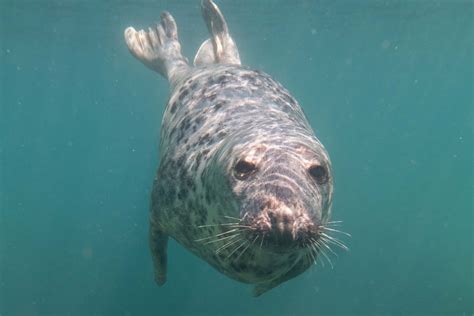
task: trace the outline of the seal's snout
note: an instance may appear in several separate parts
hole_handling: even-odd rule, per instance
[[[268,233],[269,241],[276,243],[281,246],[286,246],[292,244],[297,238],[297,234],[295,224],[295,216],[291,209],[287,207],[281,207],[281,208],[270,210],[267,212],[270,224]]]
[[[314,225],[307,215],[298,207],[289,207],[282,203],[273,203],[267,202],[257,217],[253,221],[254,226],[258,232],[264,235],[269,244],[271,244],[280,248],[287,248],[298,244],[302,244],[306,242],[308,238],[313,237]]]
[[[281,207],[275,210],[268,210],[268,216],[270,221],[270,225],[273,230],[281,234],[286,234],[292,235],[295,221],[295,217],[293,211],[287,207]]]

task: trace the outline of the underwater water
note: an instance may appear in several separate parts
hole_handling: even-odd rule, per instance
[[[169,10],[177,21],[184,54],[191,60],[208,33],[200,14],[199,1],[28,1],[0,0],[0,315],[453,315],[474,314],[473,167],[473,98],[474,44],[473,1],[444,0],[282,1],[218,1],[239,49],[243,64],[264,70],[287,87],[303,107],[312,127],[331,155],[335,178],[333,220],[343,220],[343,229],[353,236],[345,240],[351,251],[338,251],[333,260],[334,268],[319,265],[258,298],[251,297],[251,287],[229,279],[173,241],[169,245],[168,283],[162,287],[155,285],[148,245],[148,210],[151,185],[158,162],[160,124],[168,92],[167,82],[132,58],[123,40],[123,30],[130,25],[143,29],[158,20],[160,10]]]

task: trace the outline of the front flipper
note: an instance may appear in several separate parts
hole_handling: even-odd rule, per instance
[[[257,284],[253,290],[254,297],[257,297],[287,281],[299,275],[305,271],[311,264],[304,260],[297,260],[290,269],[284,274],[277,278],[263,283]]]
[[[255,286],[252,292],[252,293],[254,297],[258,297],[261,295],[277,286],[283,282],[279,279],[277,279],[265,283],[261,283],[256,285]]]
[[[154,270],[155,280],[157,284],[161,286],[166,282],[167,266],[167,251],[168,235],[162,232],[152,218],[150,219],[149,236],[149,244],[154,266]]]
[[[211,0],[203,0],[201,4],[202,14],[208,28],[211,38],[204,42],[199,49],[194,60],[194,64],[198,66],[201,65],[219,63],[240,65],[241,63],[237,47],[228,30],[227,24],[224,17],[215,3]]]

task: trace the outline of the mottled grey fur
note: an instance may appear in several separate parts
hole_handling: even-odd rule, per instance
[[[203,0],[203,14],[212,37],[202,45],[195,59],[195,66],[191,68],[181,54],[175,22],[169,13],[164,12],[158,28],[137,32],[132,27],[125,31],[126,41],[132,53],[147,66],[167,77],[171,84],[171,93],[162,121],[160,148],[160,163],[153,187],[150,218],[150,246],[154,261],[157,282],[162,285],[166,279],[166,245],[169,236],[224,274],[239,281],[257,285],[254,294],[258,295],[301,273],[313,264],[320,249],[310,240],[317,241],[330,217],[333,185],[329,156],[314,134],[299,105],[286,89],[267,74],[241,66],[237,48],[229,33],[223,16],[211,0]],[[236,176],[235,166],[241,159],[251,163],[257,168],[243,180]],[[320,166],[326,173],[324,183],[318,183],[308,170],[313,166]]]

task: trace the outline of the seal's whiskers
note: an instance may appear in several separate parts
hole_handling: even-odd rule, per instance
[[[215,254],[218,254],[233,244],[234,244],[244,239],[245,238],[238,238],[240,239],[232,240],[224,245],[218,248],[215,252]]]
[[[337,258],[338,256],[322,239],[320,243],[324,248],[325,248],[332,254]]]
[[[328,221],[330,222],[326,222],[324,225],[324,227],[329,227],[327,226],[332,227],[330,226],[335,227],[340,227],[342,225],[342,221]]]
[[[193,240],[196,241],[204,241],[210,239],[211,239],[225,235],[233,232],[240,231],[242,230],[239,228],[235,228],[228,231],[223,232],[216,235],[205,237],[199,239]]]
[[[244,249],[238,256],[235,260],[238,260],[243,254],[244,253],[246,252],[249,247],[253,245],[259,236],[257,235],[250,244],[248,241],[248,244]]]
[[[224,237],[213,240],[208,241],[203,244],[209,244],[223,241],[229,239],[235,238],[235,237],[240,235],[240,232],[239,232],[237,233],[236,233],[232,235],[228,236],[224,236]]]
[[[251,227],[247,225],[243,225],[237,222],[235,223],[227,223],[209,224],[196,226],[199,228],[214,227],[223,226],[240,227],[244,227],[249,228]]]
[[[316,265],[317,265],[317,256],[315,256],[316,252],[317,252],[312,244],[313,243],[308,243],[306,247],[307,247],[309,251],[308,252],[312,260],[310,261],[313,263]]]
[[[349,251],[349,248],[340,240],[325,233],[321,233],[321,240],[322,240],[335,245],[339,247],[344,250]]]
[[[250,243],[246,240],[244,240],[241,244],[232,251],[230,252],[226,258],[227,259],[231,257],[235,252],[247,243]]]
[[[262,239],[260,243],[260,252],[262,250],[262,246],[264,242],[265,236],[265,234],[263,234],[262,237]]]
[[[321,253],[330,265],[333,270],[334,267],[329,257],[322,248],[322,245],[320,241],[318,240],[310,239],[318,250],[320,254]],[[322,257],[321,260],[323,260]]]
[[[240,223],[241,220],[242,219],[230,216],[222,216],[225,218],[234,220],[238,220]]]
[[[349,237],[352,237],[349,233],[339,230],[332,228],[327,228],[329,227],[320,226],[324,229],[322,230],[338,233],[343,234]]]

